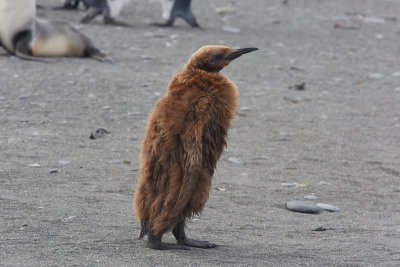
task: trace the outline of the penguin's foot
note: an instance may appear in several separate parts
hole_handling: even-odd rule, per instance
[[[131,24],[116,20],[110,17],[106,17],[106,15],[103,20],[104,20],[104,24],[109,25],[120,26],[125,27],[129,27],[133,26]]]
[[[151,23],[151,25],[161,27],[173,27],[174,22],[175,21],[171,19],[169,20],[165,21],[167,22],[161,23],[155,22]]]
[[[217,245],[213,243],[207,242],[209,241],[202,241],[191,239],[186,239],[176,242],[180,245],[184,245],[189,247],[206,248],[212,248],[217,247]]]
[[[184,245],[174,244],[159,242],[152,242],[148,241],[147,246],[149,248],[157,250],[178,250],[176,249],[183,250],[190,250],[190,248],[189,247]]]
[[[170,250],[175,249],[187,250],[191,249],[187,246],[182,245],[178,244],[174,244],[164,243],[161,241],[162,239],[163,234],[161,233],[157,235],[155,235],[154,236],[153,231],[150,230],[148,233],[148,238],[147,247],[152,249],[161,250]]]
[[[178,245],[184,245],[189,247],[206,248],[212,248],[218,246],[215,244],[211,243],[207,241],[201,241],[187,238],[184,229],[184,223],[178,223],[174,228],[172,232],[176,239]]]

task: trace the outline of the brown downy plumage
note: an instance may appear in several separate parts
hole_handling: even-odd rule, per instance
[[[134,200],[135,210],[142,227],[140,238],[148,234],[148,247],[156,249],[186,249],[190,246],[205,248],[217,246],[206,241],[199,241],[186,238],[184,228],[186,219],[201,213],[208,198],[211,186],[211,179],[218,160],[226,144],[227,132],[234,117],[237,104],[238,93],[235,84],[218,72],[234,59],[257,48],[232,49],[224,46],[204,46],[192,55],[185,69],[176,73],[169,84],[167,93],[157,104],[150,116],[147,127],[147,132],[142,144],[141,155],[140,177]],[[161,241],[163,234],[172,230],[178,244],[166,244]]]

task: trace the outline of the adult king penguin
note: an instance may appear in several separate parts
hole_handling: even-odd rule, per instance
[[[211,179],[218,160],[226,144],[227,132],[234,117],[237,104],[238,92],[235,84],[219,72],[233,60],[244,54],[257,50],[257,48],[232,49],[225,46],[204,46],[192,55],[184,69],[175,74],[169,84],[166,95],[157,103],[149,118],[146,134],[142,143],[140,158],[140,175],[134,199],[134,205],[137,217],[141,225],[140,239],[147,234],[148,238],[147,246],[154,249],[164,250],[169,249],[188,249],[188,247],[211,248],[217,246],[207,241],[200,241],[186,238],[184,229],[186,220],[197,214],[201,213],[208,198],[211,187]],[[178,244],[162,243],[162,236],[171,230]]]
[[[163,17],[166,21],[163,23],[152,23],[157,26],[168,27],[172,27],[176,18],[181,18],[185,20],[191,27],[196,28],[200,27],[196,19],[191,10],[191,0],[161,0],[162,7],[163,11]]]

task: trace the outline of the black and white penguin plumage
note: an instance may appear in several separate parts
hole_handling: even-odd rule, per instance
[[[200,27],[191,9],[191,0],[160,0],[162,5],[163,13],[163,18],[167,21],[164,23],[153,23],[158,26],[169,27],[173,26],[174,22],[176,18],[182,18],[190,25],[194,28]]]

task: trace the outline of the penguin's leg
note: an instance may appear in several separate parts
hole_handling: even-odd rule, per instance
[[[212,248],[218,246],[215,244],[211,243],[207,241],[201,241],[187,238],[184,229],[184,224],[182,223],[178,223],[173,230],[173,234],[177,240],[177,244],[191,247],[204,248]]]
[[[152,25],[162,27],[172,27],[174,23],[175,19],[176,18],[172,18],[171,16],[171,18],[166,21],[166,22],[162,23],[158,23],[156,22],[150,24]]]
[[[187,250],[191,249],[187,246],[178,244],[174,244],[164,243],[162,242],[162,238],[163,234],[161,233],[157,234],[159,235],[154,235],[152,230],[149,230],[148,234],[148,238],[147,247],[158,250],[169,250],[176,249]]]
[[[87,11],[85,16],[79,21],[82,23],[87,23],[91,21],[94,17],[102,13],[102,10],[96,9],[98,8],[90,7]]]
[[[199,24],[197,22],[195,17],[192,12],[190,8],[186,8],[188,9],[181,10],[177,10],[177,15],[176,13],[175,17],[180,17],[186,21],[192,28],[200,28]]]
[[[104,24],[108,25],[112,25],[126,27],[131,27],[132,25],[128,23],[121,21],[116,20],[113,18],[108,16],[104,16],[103,21],[104,19]]]

